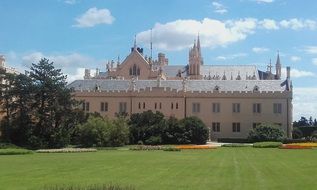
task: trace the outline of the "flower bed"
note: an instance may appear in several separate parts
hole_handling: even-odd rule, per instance
[[[90,148],[64,148],[60,149],[44,149],[36,150],[37,153],[70,153],[87,152],[96,152],[97,150],[98,149]]]
[[[306,146],[297,145],[293,144],[284,144],[278,148],[283,149],[312,149],[312,147]]]
[[[215,146],[207,145],[178,145],[180,146],[175,146],[176,148],[181,149],[216,149],[216,148]]]
[[[285,144],[288,145],[296,146],[309,147],[317,147],[317,143],[292,143],[290,144]]]

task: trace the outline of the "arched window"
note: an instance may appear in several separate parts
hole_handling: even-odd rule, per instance
[[[137,67],[134,63],[133,68],[133,75],[136,76],[137,71]]]
[[[140,74],[140,69],[135,63],[129,70],[129,75],[132,76],[139,76]]]

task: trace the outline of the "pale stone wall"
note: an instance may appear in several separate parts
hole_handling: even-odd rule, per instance
[[[290,137],[292,129],[292,101],[292,94],[290,91],[278,92],[213,92],[187,92],[172,90],[168,88],[149,88],[139,91],[108,91],[110,92],[99,91],[95,92],[91,91],[77,91],[75,94],[76,99],[86,101],[90,103],[90,108],[89,112],[100,112],[103,116],[107,116],[111,118],[115,118],[115,113],[119,113],[119,102],[127,102],[127,112],[129,115],[133,113],[140,113],[149,110],[162,112],[166,117],[174,116],[180,119],[189,116],[198,116],[211,130],[212,122],[220,122],[220,132],[211,132],[211,139],[224,138],[246,138],[250,129],[252,129],[254,123],[276,123],[280,124],[285,132]],[[273,103],[280,103],[282,106],[282,114],[273,114]],[[261,103],[261,113],[253,113],[253,103]],[[232,122],[240,122],[240,132],[232,132]],[[100,102],[108,102],[108,112],[101,112],[100,108]],[[240,103],[240,113],[233,113],[232,108],[232,103]],[[220,103],[220,113],[213,113],[212,108],[213,103]],[[193,103],[200,103],[200,110],[197,114],[192,112]],[[155,110],[155,103],[157,103],[157,107]],[[176,103],[179,105],[176,110]],[[145,108],[142,107],[145,102]],[[162,107],[159,107],[160,102]]]

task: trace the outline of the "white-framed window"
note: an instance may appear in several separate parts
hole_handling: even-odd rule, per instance
[[[261,113],[261,104],[259,103],[254,103],[253,106],[253,113]]]
[[[127,111],[127,103],[125,102],[119,102],[119,113],[126,113]]]
[[[282,104],[280,103],[274,103],[273,106],[273,113],[276,114],[281,114],[282,112]]]
[[[240,113],[240,103],[233,103],[232,106],[232,112],[235,113]]]
[[[199,113],[200,111],[200,103],[192,103],[192,112],[195,113]]]
[[[237,133],[235,132],[240,132],[240,123],[239,122],[236,122],[232,123],[232,132]]]
[[[212,103],[212,112],[215,113],[219,113],[220,111],[220,103]]]
[[[103,112],[107,112],[108,110],[108,102],[101,102],[100,107],[100,111]]]
[[[215,132],[220,132],[220,122],[212,122],[212,131]]]
[[[83,102],[82,107],[83,105],[83,111],[89,111],[90,107],[90,103],[88,102]]]

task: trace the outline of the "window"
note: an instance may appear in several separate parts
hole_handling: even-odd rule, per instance
[[[100,106],[101,105],[100,109],[101,111],[102,112],[107,112],[108,110],[108,103],[106,102],[101,102]]]
[[[261,104],[259,103],[254,103],[253,106],[253,113],[261,113]]]
[[[171,108],[172,110],[174,106],[172,102],[171,104]]]
[[[220,103],[213,103],[212,105],[212,109],[213,113],[219,113],[220,111]]]
[[[212,122],[212,131],[215,132],[220,132],[220,123],[218,122]]]
[[[195,113],[199,113],[200,111],[200,103],[193,103],[192,106],[192,112]]]
[[[83,102],[83,111],[89,111],[90,103],[88,102]]]
[[[155,109],[157,109],[157,103],[155,103]]]
[[[162,103],[160,101],[159,108],[160,109],[162,109]]]
[[[282,112],[282,104],[280,103],[274,103],[273,106],[273,113],[276,114],[281,114]]]
[[[132,76],[139,76],[140,74],[140,69],[138,66],[137,67],[135,63],[129,70],[129,75]]]
[[[262,123],[253,123],[252,125],[253,129],[257,127],[257,126],[261,124]]]
[[[140,110],[141,108],[141,102],[139,102],[138,107]]]
[[[232,122],[232,132],[240,132],[240,123],[238,123],[234,122],[233,124]]]
[[[232,112],[235,113],[240,113],[240,103],[233,103],[232,106]]]
[[[119,113],[126,113],[127,111],[127,103],[125,102],[120,102],[119,105]]]
[[[143,109],[145,109],[145,102],[143,102]]]
[[[178,109],[178,103],[176,103],[176,109]]]

